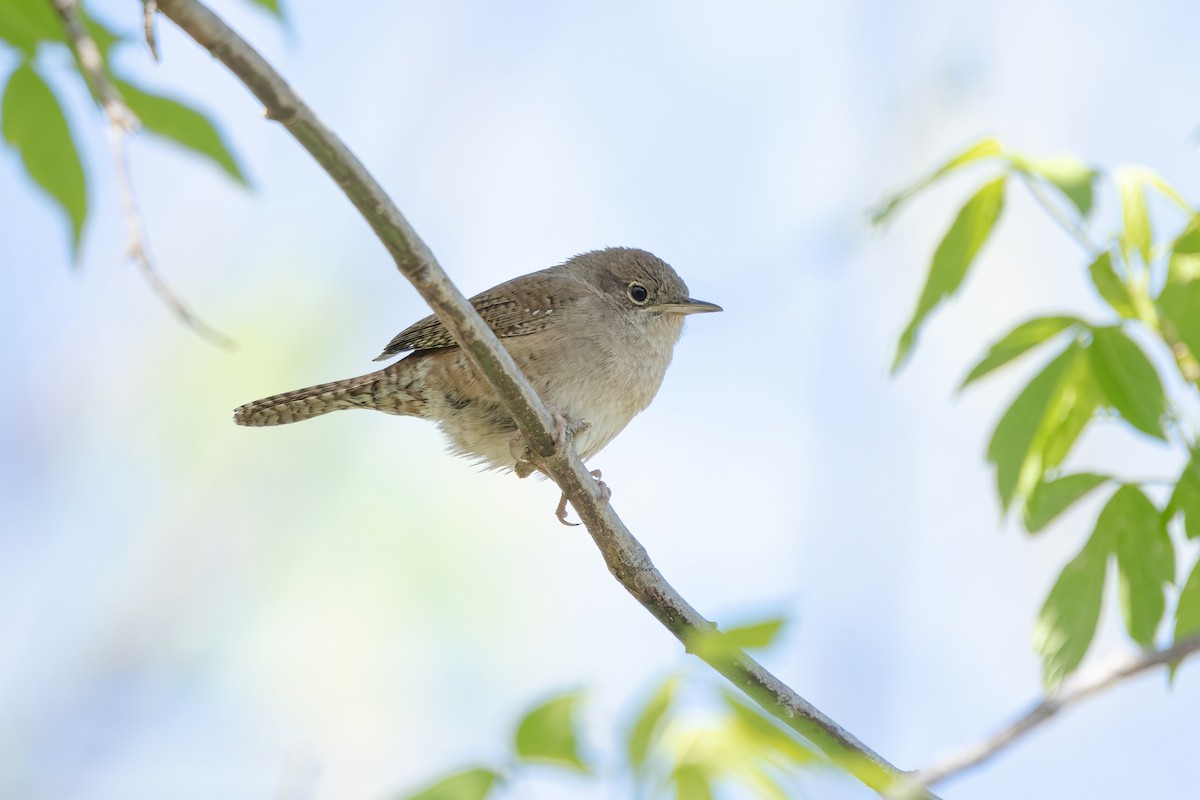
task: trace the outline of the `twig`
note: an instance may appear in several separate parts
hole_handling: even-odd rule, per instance
[[[153,58],[156,62],[160,60],[160,56],[157,45],[157,41],[155,27],[155,23],[157,11],[157,4],[156,0],[143,0],[143,20],[144,38]]]
[[[555,429],[549,413],[502,345],[438,264],[433,255],[389,197],[348,148],[313,112],[281,77],[248,43],[197,0],[159,0],[160,11],[227,66],[264,105],[267,118],[281,122],[336,182],[390,252],[396,264],[486,376],[525,437],[541,471],[548,475],[570,500],[618,581],[685,645],[690,637],[714,628],[669,585],[654,566],[647,553],[600,494],[595,480],[570,446],[557,451]],[[903,774],[744,653],[738,650],[733,656],[700,656],[760,705],[822,749],[845,762],[854,762],[856,776],[880,792]]]
[[[918,796],[912,794],[987,761],[1069,706],[1108,689],[1133,676],[1158,666],[1179,662],[1200,650],[1200,635],[1195,635],[1164,649],[1132,654],[1116,654],[1088,676],[1071,681],[1057,692],[1036,703],[1018,718],[988,738],[964,747],[935,762],[929,767],[913,772],[903,784],[890,792],[888,797],[903,798]]]
[[[126,144],[126,136],[138,127],[139,121],[106,74],[100,50],[81,22],[79,0],[48,0],[63,22],[70,45],[92,92],[101,106],[108,120],[107,135],[114,163],[119,197],[127,231],[128,241],[125,255],[136,264],[153,291],[170,307],[178,319],[202,336],[227,349],[233,346],[233,341],[199,319],[162,278],[151,255],[140,212],[135,198]]]

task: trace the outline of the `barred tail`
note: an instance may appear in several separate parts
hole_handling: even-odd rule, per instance
[[[304,420],[338,410],[350,408],[378,408],[377,389],[390,381],[383,370],[370,374],[302,389],[269,397],[243,405],[234,411],[234,422],[243,426],[271,426]],[[394,413],[405,413],[396,407],[394,399],[385,410]]]

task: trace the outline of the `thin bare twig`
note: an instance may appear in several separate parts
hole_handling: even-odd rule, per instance
[[[919,796],[924,789],[989,760],[1067,707],[1113,687],[1123,681],[1155,667],[1179,662],[1200,650],[1200,635],[1195,635],[1166,648],[1147,652],[1114,654],[1089,674],[1072,680],[1057,692],[1039,701],[1005,727],[985,739],[961,748],[936,761],[929,767],[913,772],[903,784],[887,795],[899,799]]]
[[[503,346],[442,269],[430,251],[380,185],[334,133],[326,127],[280,75],[251,46],[199,1],[193,0],[158,0],[160,11],[229,68],[264,105],[267,118],[280,122],[332,177],[387,248],[400,272],[409,280],[488,379],[523,434],[540,470],[555,482],[572,503],[618,582],[683,643],[714,627],[669,585],[609,504],[601,498],[597,483],[571,447],[557,449],[557,434],[551,416]],[[757,703],[851,770],[866,784],[881,791],[904,774],[740,650],[730,655],[697,654]]]
[[[158,50],[155,26],[156,17],[158,8],[156,0],[143,0],[143,20],[144,38],[153,58],[156,62],[160,60],[160,55]]]
[[[114,164],[119,197],[128,236],[126,255],[139,269],[152,290],[168,305],[179,320],[205,338],[227,349],[233,348],[233,341],[202,321],[167,284],[159,272],[151,255],[140,211],[136,202],[126,143],[126,136],[138,128],[139,121],[106,73],[99,48],[80,20],[80,0],[48,0],[63,22],[70,45],[92,92],[101,106],[108,120],[107,135]]]

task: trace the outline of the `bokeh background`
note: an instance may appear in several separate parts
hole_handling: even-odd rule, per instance
[[[646,247],[676,266],[696,296],[723,304],[725,314],[692,319],[658,400],[594,461],[613,488],[615,506],[677,588],[705,614],[727,623],[783,612],[795,620],[766,665],[887,757],[908,768],[997,726],[1038,695],[1040,667],[1029,646],[1034,617],[1058,570],[1089,530],[1098,497],[1034,542],[1001,520],[983,451],[992,426],[1037,358],[956,398],[955,385],[992,338],[1035,310],[1103,314],[1084,282],[1084,257],[1015,185],[1001,227],[961,297],[936,316],[899,379],[886,372],[935,243],[979,174],[955,180],[909,208],[882,237],[863,222],[870,204],[984,132],[1030,154],[1070,149],[1099,164],[1146,162],[1196,197],[1200,112],[1194,71],[1199,8],[1191,2],[769,2],[287,3],[284,28],[242,1],[213,5],[266,54],[374,172],[468,294],[587,249],[618,244]],[[500,757],[522,710],[559,689],[591,688],[586,735],[597,759],[614,762],[632,708],[659,676],[686,663],[679,645],[614,583],[586,534],[556,524],[552,484],[486,473],[444,454],[437,431],[419,421],[355,412],[264,431],[234,427],[230,409],[259,396],[368,371],[381,345],[426,310],[334,185],[215,61],[163,19],[160,66],[135,44],[118,51],[123,70],[217,117],[255,184],[248,194],[191,156],[144,136],[133,142],[133,170],[156,256],[179,292],[239,347],[225,353],[178,324],[121,257],[124,237],[101,121],[63,60],[46,65],[87,159],[93,212],[77,269],[58,212],[29,185],[13,152],[0,150],[0,729],[0,795],[16,798],[382,798],[472,760]],[[1071,712],[996,761],[944,788],[946,798],[1191,796],[1200,674],[1185,666],[1172,688],[1155,672]],[[1074,462],[1138,477],[1175,472],[1177,457],[1112,425],[1088,436]],[[606,789],[548,775],[512,787],[511,797],[605,797]],[[139,4],[106,0],[89,5],[110,26],[137,37]],[[805,781],[815,798],[870,797],[850,779],[824,775]],[[1093,655],[1121,646],[1110,600]],[[1098,217],[1114,219],[1112,186],[1104,186]]]

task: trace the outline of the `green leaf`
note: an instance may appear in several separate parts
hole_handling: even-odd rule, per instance
[[[0,130],[6,143],[19,153],[27,174],[50,195],[66,215],[71,225],[73,252],[77,257],[87,210],[87,198],[84,172],[65,117],[53,92],[27,61],[13,72],[0,102]]]
[[[1102,511],[1096,524],[1095,537],[1101,537],[1114,544],[1119,569],[1121,610],[1131,637],[1142,646],[1150,646],[1165,609],[1164,586],[1174,581],[1174,551],[1159,512],[1138,486],[1126,485],[1117,490]]]
[[[1039,344],[1047,341],[1068,328],[1083,325],[1081,321],[1074,317],[1062,316],[1035,318],[1020,324],[1001,339],[992,345],[988,352],[974,367],[960,385],[960,390],[1020,356]]]
[[[746,625],[733,627],[724,632],[724,637],[729,646],[745,649],[762,649],[772,645],[786,624],[786,620],[782,616]]]
[[[675,769],[671,776],[676,788],[676,800],[712,800],[713,795],[709,775],[700,763],[693,762],[686,762]]]
[[[1184,515],[1184,530],[1189,539],[1200,538],[1200,454],[1193,453],[1176,484],[1164,513],[1163,519],[1164,525],[1178,514]]]
[[[678,678],[672,677],[665,681],[650,698],[642,710],[629,733],[627,743],[627,755],[630,766],[635,771],[639,771],[645,763],[652,744],[657,740],[678,686]]]
[[[1107,476],[1091,473],[1077,473],[1052,480],[1039,482],[1026,501],[1023,514],[1024,524],[1029,533],[1037,533],[1072,505],[1108,480]]]
[[[62,22],[49,3],[44,0],[0,0],[0,39],[21,51],[27,57],[33,56],[39,44],[44,43],[66,44],[67,40]],[[87,30],[104,56],[122,38],[81,10],[81,17]]]
[[[582,692],[574,692],[553,699],[533,709],[519,723],[515,737],[515,746],[518,757],[523,761],[549,764],[571,768],[589,775],[591,768],[580,756],[576,733],[579,707],[582,701]]]
[[[450,775],[440,780],[435,784],[413,794],[403,796],[400,800],[483,800],[490,794],[493,787],[500,777],[498,773],[488,768],[477,767],[464,770]]]
[[[1192,215],[1196,211],[1177,189],[1156,172],[1146,167],[1137,167],[1144,182],[1155,189],[1161,194],[1173,202],[1184,211]]]
[[[1141,169],[1127,167],[1116,170],[1116,181],[1121,201],[1124,227],[1120,239],[1123,256],[1128,261],[1133,250],[1140,253],[1143,263],[1149,264],[1152,257],[1153,234],[1144,189],[1145,175]]]
[[[1041,452],[1042,472],[1058,467],[1065,459],[1102,403],[1103,395],[1088,365],[1086,357],[1081,357],[1073,373],[1067,379],[1055,410],[1057,423],[1041,431],[1038,446]]]
[[[1118,327],[1092,328],[1093,340],[1088,352],[1096,379],[1107,399],[1134,428],[1161,440],[1166,440],[1161,419],[1166,409],[1165,394],[1156,369],[1138,346]]]
[[[916,340],[919,329],[929,312],[945,298],[957,291],[979,251],[990,235],[1002,211],[1006,177],[1002,176],[987,183],[964,205],[934,253],[930,271],[913,317],[900,339],[892,368],[893,372],[900,368]]]
[[[1052,692],[1081,662],[1093,638],[1099,617],[1109,551],[1094,535],[1080,552],[1063,570],[1040,611],[1034,634],[1034,649],[1043,658],[1043,683],[1047,692]]]
[[[1170,338],[1183,342],[1194,356],[1200,357],[1200,279],[1184,283],[1168,283],[1161,292],[1158,302],[1162,314],[1164,333]]]
[[[1089,274],[1094,285],[1101,297],[1123,318],[1134,318],[1136,314],[1133,301],[1129,292],[1129,288],[1116,272],[1113,265],[1111,253],[1106,251],[1099,256],[1088,268]]]
[[[930,174],[883,201],[870,215],[871,224],[881,225],[909,199],[938,180],[950,173],[979,160],[1003,155],[1003,147],[995,138],[986,138],[970,146],[947,161]]]
[[[46,0],[3,0],[0,4],[0,39],[20,50],[28,57],[34,54],[38,45],[43,42],[66,42],[62,23]]]
[[[1168,278],[1168,283],[1185,283],[1200,280],[1200,215],[1193,214],[1190,218],[1186,227],[1173,243],[1169,265]]]
[[[115,83],[129,106],[139,118],[146,130],[168,139],[210,160],[238,182],[247,186],[246,177],[217,128],[204,114],[176,100],[148,92],[118,78]]]
[[[254,5],[266,10],[277,17],[282,19],[283,13],[279,0],[248,0]]]
[[[1200,560],[1192,570],[1179,595],[1176,611],[1176,620],[1172,643],[1177,644],[1200,632]],[[1173,679],[1180,662],[1176,661],[1169,665],[1169,679]]]
[[[1200,631],[1200,560],[1192,570],[1180,593],[1176,613],[1176,622],[1173,641],[1177,643]]]
[[[1082,217],[1086,218],[1092,209],[1094,185],[1099,173],[1071,154],[1063,153],[1036,160],[1023,160],[1020,165],[1054,185],[1077,209]]]
[[[996,465],[998,494],[1006,511],[1016,496],[1028,497],[1046,470],[1061,462],[1094,412],[1097,397],[1087,361],[1078,343],[1073,343],[1054,359],[1025,387],[999,421],[988,446],[987,459]]]
[[[733,714],[734,721],[741,732],[756,745],[755,749],[767,748],[783,756],[793,765],[808,764],[818,759],[816,754],[757,708],[747,703],[739,696],[727,690],[722,690],[722,696],[727,706]]]

